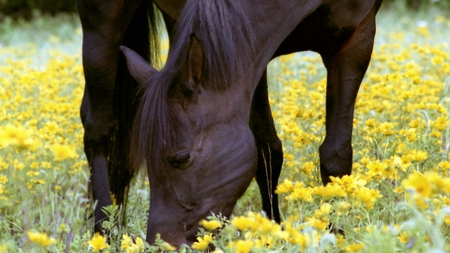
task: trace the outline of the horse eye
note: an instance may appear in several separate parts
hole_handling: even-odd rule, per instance
[[[188,153],[181,153],[173,156],[167,157],[167,159],[171,166],[178,169],[179,168],[184,164],[188,162],[190,158],[190,154]]]

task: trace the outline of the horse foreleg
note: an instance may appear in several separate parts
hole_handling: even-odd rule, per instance
[[[95,217],[95,231],[101,231],[101,222],[107,218],[101,209],[106,206],[111,205],[110,188],[108,178],[107,157],[110,140],[110,135],[114,125],[114,120],[111,107],[112,95],[112,91],[104,90],[96,90],[86,87],[81,108],[81,115],[85,130],[84,137],[84,148],[90,170],[90,183],[89,188],[92,192],[92,196],[96,204],[94,215]],[[91,98],[88,94],[96,92],[100,93]],[[98,99],[99,95],[104,95],[100,102]]]
[[[258,153],[258,165],[256,178],[262,198],[263,209],[269,217],[277,222],[281,221],[278,204],[278,197],[275,193],[283,161],[282,143],[278,137],[276,131],[270,108],[268,96],[266,71],[265,70],[255,90],[253,98],[250,116],[250,127],[254,135]]]
[[[114,109],[114,92],[119,56],[119,47],[129,22],[135,11],[142,1],[140,0],[126,2],[121,0],[101,2],[78,0],[77,5],[83,30],[83,46],[82,51],[84,72],[86,84],[80,114],[84,128],[84,148],[90,170],[90,177],[89,188],[92,192],[93,199],[96,204],[94,212],[95,220],[95,231],[102,231],[101,222],[108,217],[101,208],[112,204],[110,183],[108,176],[108,155],[111,149],[112,141],[112,134],[117,125]]]
[[[352,169],[352,148],[351,141],[355,102],[358,90],[368,66],[370,60],[373,47],[373,40],[375,33],[375,14],[369,14],[337,54],[332,56],[322,54],[322,58],[328,72],[327,79],[326,110],[326,137],[319,150],[321,175],[323,183],[326,184],[330,182],[330,176],[339,177],[350,174]]]

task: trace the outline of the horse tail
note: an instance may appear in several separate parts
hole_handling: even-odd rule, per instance
[[[122,205],[122,224],[125,220],[125,213],[128,197],[129,186],[132,179],[139,170],[131,166],[129,155],[132,125],[140,100],[137,96],[139,85],[129,73],[126,64],[126,58],[120,53],[118,64],[115,85],[114,104],[113,102],[116,121],[116,125],[111,136],[111,144],[109,148],[108,156],[109,180],[111,192],[117,206]],[[151,2],[143,1],[143,4],[137,9],[130,22],[123,38],[122,44],[136,51],[142,56],[151,64],[158,63],[159,42],[158,21],[159,14],[155,5]]]

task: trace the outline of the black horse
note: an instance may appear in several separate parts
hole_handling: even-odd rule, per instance
[[[322,181],[325,185],[330,181],[329,176],[343,176],[351,173],[352,157],[351,136],[355,101],[360,84],[370,61],[375,31],[375,16],[383,0],[300,0],[296,1],[256,0],[157,0],[152,3],[141,0],[121,0],[99,1],[77,0],[83,31],[83,63],[85,72],[86,86],[81,109],[81,116],[85,131],[85,150],[90,166],[93,197],[97,202],[95,211],[96,231],[101,229],[100,223],[105,217],[100,208],[111,204],[111,192],[119,204],[126,204],[127,187],[135,171],[145,160],[150,181],[151,197],[147,241],[152,244],[158,232],[163,239],[176,246],[194,241],[199,221],[212,212],[229,216],[236,202],[247,188],[252,178],[256,177],[262,195],[263,209],[273,220],[280,221],[277,197],[274,193],[283,162],[282,145],[276,133],[268,101],[266,67],[270,60],[278,56],[304,50],[319,52],[328,71],[326,107],[326,137],[319,150]],[[155,9],[160,9],[172,40],[167,62],[160,72],[151,67],[156,46]],[[120,47],[127,59],[120,54]]]

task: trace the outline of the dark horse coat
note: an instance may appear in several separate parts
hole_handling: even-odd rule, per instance
[[[327,69],[326,124],[326,136],[319,150],[322,180],[325,184],[330,181],[329,176],[342,176],[351,173],[352,155],[351,139],[353,115],[356,95],[370,60],[375,32],[375,16],[383,0],[302,0],[290,1],[268,0],[157,0],[151,3],[140,0],[77,0],[83,31],[83,62],[86,84],[81,110],[81,117],[85,131],[84,139],[85,149],[91,172],[91,186],[94,199],[97,203],[95,213],[96,231],[101,230],[101,222],[105,217],[100,208],[111,204],[111,192],[119,204],[126,203],[127,187],[135,171],[145,161],[150,181],[151,197],[147,241],[153,243],[157,232],[165,240],[176,246],[194,241],[199,221],[212,212],[229,216],[236,202],[246,189],[255,176],[262,195],[263,209],[273,220],[280,221],[277,197],[274,193],[283,162],[282,147],[276,133],[268,102],[266,68],[270,60],[281,55],[309,49],[320,54]],[[153,64],[157,41],[155,9],[160,9],[170,34],[171,46],[167,62],[159,73],[146,62]]]

